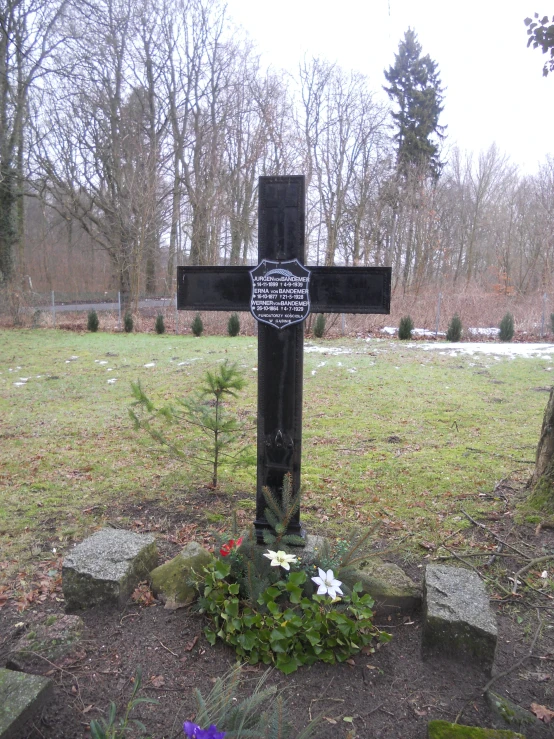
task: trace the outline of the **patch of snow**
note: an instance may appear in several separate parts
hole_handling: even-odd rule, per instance
[[[434,336],[436,335],[434,331],[423,329],[414,328],[411,333],[417,335],[422,336]],[[446,334],[441,334],[444,335]]]
[[[98,361],[100,365],[104,365],[108,363],[107,360],[105,360],[99,361],[98,359]]]
[[[28,382],[29,378],[21,377],[20,376],[19,380],[24,383]]]
[[[24,386],[27,384],[24,382],[14,382],[14,385],[18,387]]]
[[[107,368],[107,370],[105,371],[109,372],[113,371],[113,368]]]
[[[498,335],[501,329],[493,327],[487,328],[468,328],[468,333],[474,334],[476,335],[493,337]]]
[[[318,368],[325,366],[328,363],[325,361],[323,361],[318,364]]]
[[[107,384],[114,384],[117,380],[117,378],[111,378],[107,380]]]
[[[311,373],[312,376],[315,376],[316,374],[316,370],[312,370]]]
[[[146,368],[150,368],[155,367],[155,363],[151,362],[152,363],[148,363],[144,364],[145,369]]]
[[[357,369],[355,368],[349,368],[347,371],[351,373],[356,373],[357,371]]]
[[[380,331],[383,333],[391,335],[395,335],[397,333],[398,329],[395,327],[385,327]]]
[[[490,355],[498,359],[505,358],[512,359],[516,357],[552,359],[554,352],[554,344],[537,343],[485,342],[456,343],[444,342],[436,342],[427,344],[418,344],[419,348],[428,351],[438,350],[442,355],[457,356],[461,354],[472,355]]]
[[[305,349],[305,353],[321,353],[331,355],[343,355],[352,354],[352,350],[348,348],[344,347],[320,346],[310,345],[306,345]]]

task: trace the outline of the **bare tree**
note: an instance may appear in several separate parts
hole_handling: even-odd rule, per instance
[[[48,202],[67,217],[76,219],[95,242],[109,254],[125,308],[138,299],[143,263],[159,239],[160,226],[159,209],[160,184],[158,168],[158,130],[155,105],[152,100],[154,77],[148,78],[147,53],[141,59],[132,43],[142,40],[134,23],[136,8],[130,0],[96,0],[75,10],[72,19],[74,37],[72,46],[67,53],[72,72],[49,86],[38,122],[41,144],[39,163],[45,175],[39,183],[44,193],[48,193]]]
[[[357,73],[346,73],[337,66],[314,58],[310,63],[304,63],[300,69],[303,127],[308,160],[308,187],[312,187],[319,201],[320,217],[325,234],[324,264],[333,265],[339,248],[339,235],[348,231],[349,199],[351,216],[357,210],[357,217],[350,221],[354,230],[350,257],[359,262],[361,252],[360,229],[356,230],[367,207],[374,167],[381,154],[380,146],[385,127],[385,110],[373,100],[364,76]]]
[[[29,98],[38,79],[49,73],[48,63],[54,50],[64,40],[58,31],[67,6],[67,0],[0,0],[0,284],[9,282],[13,276],[15,259],[14,250],[18,244],[19,268],[23,269],[23,246],[25,159],[25,152],[28,141],[26,134]]]

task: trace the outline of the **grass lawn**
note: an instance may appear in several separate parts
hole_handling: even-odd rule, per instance
[[[553,371],[547,359],[454,356],[393,340],[306,341],[304,377],[303,459],[303,522],[309,531],[341,533],[352,524],[366,525],[380,519],[385,534],[398,539],[410,534],[406,546],[436,542],[465,523],[461,508],[476,516],[502,507],[494,494],[495,484],[504,477],[523,482],[530,474],[548,393],[539,390],[550,385]],[[8,577],[26,562],[58,554],[131,503],[138,506],[152,500],[168,510],[183,504],[187,492],[210,481],[206,471],[169,459],[151,440],[133,430],[127,411],[133,400],[129,383],[138,380],[157,404],[194,391],[205,372],[226,358],[243,369],[248,384],[235,405],[242,417],[255,419],[257,348],[253,337],[199,337],[145,334],[73,333],[51,330],[0,331],[0,577]],[[221,495],[214,494],[214,508],[206,512],[207,523],[226,519],[220,500],[240,490],[240,509],[252,520],[254,511],[255,469],[221,472]],[[191,432],[183,428],[184,443]]]

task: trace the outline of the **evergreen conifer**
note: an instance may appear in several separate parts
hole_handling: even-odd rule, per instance
[[[95,310],[88,311],[87,326],[87,330],[91,332],[97,332],[99,327],[99,321],[98,316]]]
[[[451,342],[460,342],[462,335],[462,323],[460,318],[458,314],[456,313],[451,320],[447,330],[446,339]]]
[[[204,329],[202,320],[200,314],[196,314],[196,315],[192,322],[191,327],[192,332],[195,337],[200,337],[202,334]]]
[[[414,328],[413,322],[410,316],[406,316],[401,318],[399,326],[398,337],[401,340],[410,340],[412,337],[412,332]]]
[[[313,329],[313,333],[314,337],[318,338],[322,338],[324,334],[326,325],[326,320],[324,314],[318,314],[315,320]]]
[[[400,173],[406,177],[410,170],[424,167],[434,179],[438,179],[442,166],[439,159],[439,142],[443,137],[444,127],[439,125],[438,121],[443,108],[443,90],[436,63],[427,55],[421,56],[422,48],[413,29],[408,28],[395,56],[395,63],[384,73],[389,86],[384,88],[390,98],[397,105],[397,110],[391,113],[397,130],[394,137],[397,144],[397,165]]]
[[[240,321],[237,313],[233,313],[229,318],[227,328],[229,337],[234,337],[238,335],[240,331]]]
[[[124,318],[124,330],[126,333],[130,333],[133,331],[134,323],[132,315],[130,312],[126,312]]]
[[[164,334],[165,332],[165,327],[164,318],[162,314],[158,314],[155,324],[155,330],[157,334]]]
[[[500,331],[499,336],[500,341],[505,342],[510,342],[514,335],[514,320],[513,315],[509,312],[507,312],[502,319],[499,327]]]

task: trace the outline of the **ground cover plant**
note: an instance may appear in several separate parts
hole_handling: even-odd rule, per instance
[[[518,490],[530,474],[554,364],[548,355],[527,359],[462,354],[450,344],[438,351],[425,351],[419,344],[385,340],[306,341],[305,351],[302,520],[310,532],[342,537],[355,525],[376,525],[373,545],[380,551],[393,548],[395,558],[417,581],[427,561],[441,561],[475,567],[483,574],[498,606],[500,633],[497,668],[500,674],[534,651],[535,656],[504,680],[509,694],[523,705],[552,705],[549,685],[551,600],[554,593],[550,560],[532,563],[554,552],[552,532],[516,509]],[[128,417],[132,382],[139,380],[151,399],[160,404],[194,391],[205,375],[226,360],[239,366],[247,383],[236,403],[245,418],[256,413],[256,345],[252,337],[189,337],[24,330],[0,334],[4,351],[0,360],[0,578],[0,657],[7,652],[21,626],[62,609],[60,565],[67,548],[104,524],[157,533],[163,559],[175,555],[191,538],[213,548],[217,532],[225,533],[233,510],[241,529],[254,518],[254,472],[244,468],[222,476],[217,493],[210,489],[202,472],[162,455],[158,446],[134,431]],[[83,614],[87,640],[71,661],[52,665],[36,659],[35,671],[53,671],[58,692],[33,737],[82,737],[92,719],[100,720],[111,700],[125,706],[137,666],[143,665],[143,691],[160,705],[138,705],[136,717],[159,739],[182,735],[182,722],[196,720],[192,689],[202,689],[232,665],[235,655],[224,643],[210,646],[203,635],[204,617],[182,610],[169,614],[142,585],[123,614],[106,608]],[[420,661],[417,618],[390,615],[375,624],[394,635],[391,643],[372,654],[360,653],[340,665],[313,664],[286,678],[271,676],[271,682],[286,690],[291,720],[299,727],[322,710],[326,718],[317,737],[423,737],[427,717],[442,717],[490,726],[491,714],[479,690],[484,678],[456,665],[428,665]],[[529,738],[549,735],[543,723],[524,732]],[[501,549],[499,539],[515,547]]]

